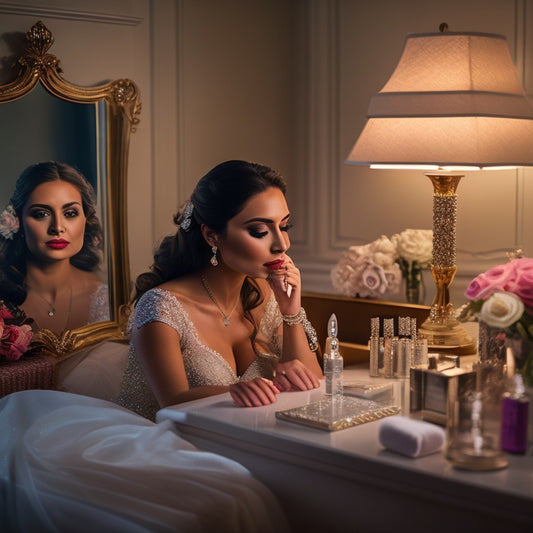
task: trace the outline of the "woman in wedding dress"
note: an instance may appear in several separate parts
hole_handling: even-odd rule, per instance
[[[131,346],[129,362],[118,403],[152,419],[161,407],[229,391],[236,405],[249,407],[272,404],[280,392],[318,388],[322,372],[314,351],[317,347],[316,335],[301,306],[301,274],[287,253],[290,246],[290,215],[285,196],[286,183],[277,172],[264,165],[236,160],[218,164],[199,181],[191,197],[174,218],[178,228],[176,234],[165,238],[155,254],[152,270],[137,278],[137,301],[131,325]]]
[[[277,499],[241,465],[224,457],[200,451],[179,436],[170,421],[151,422],[160,406],[229,391],[237,408],[271,404],[281,392],[317,388],[322,374],[315,353],[318,339],[301,306],[301,275],[288,254],[290,215],[285,198],[285,184],[278,174],[263,165],[231,160],[216,167],[199,182],[191,198],[177,216],[178,234],[163,240],[151,271],[137,279],[138,299],[131,325],[132,342],[119,405],[105,400],[57,391],[22,391],[0,399],[0,531],[89,532],[271,533],[287,533],[287,521]]]
[[[17,180],[13,194],[7,207],[0,215],[0,298],[10,305],[19,307],[31,319],[35,330],[46,328],[57,333],[67,329],[74,329],[84,325],[109,319],[108,286],[99,279],[103,235],[100,223],[96,215],[95,196],[93,188],[77,170],[63,163],[49,161],[33,165],[24,170]]]

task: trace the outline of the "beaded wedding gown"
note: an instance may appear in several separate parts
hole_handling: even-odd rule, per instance
[[[249,380],[259,377],[271,378],[277,361],[281,353],[281,337],[278,332],[282,323],[282,318],[273,294],[267,303],[264,314],[259,324],[256,341],[260,354],[245,371],[241,376],[237,376],[226,360],[221,355],[204,344],[200,339],[194,324],[176,296],[167,291],[157,287],[146,292],[137,303],[130,328],[139,328],[151,321],[163,322],[176,330],[180,337],[181,350],[190,387],[213,385],[230,385],[240,380]],[[156,412],[160,408],[143,373],[132,344],[128,358],[128,365],[125,373],[117,403],[153,420]]]

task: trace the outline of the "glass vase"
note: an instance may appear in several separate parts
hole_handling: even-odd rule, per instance
[[[482,471],[499,469],[508,466],[508,458],[506,453],[501,450],[500,443],[501,417],[501,399],[504,389],[504,363],[493,359],[489,361],[480,362],[474,365],[475,377],[469,387],[465,387],[461,395],[449,395],[449,400],[453,404],[448,406],[446,458],[457,468],[461,469]]]
[[[421,305],[424,300],[425,293],[422,275],[422,270],[415,264],[409,263],[405,269],[402,269],[402,274],[405,284],[405,289],[406,301],[409,303]]]
[[[533,342],[527,339],[521,338],[507,338],[505,342],[508,349],[514,360],[515,371],[521,373],[523,377],[524,383],[528,388],[533,389]]]
[[[499,361],[505,364],[513,366],[512,370],[521,373],[523,377],[525,385],[530,388],[533,388],[533,342],[528,339],[520,337],[509,337],[504,330],[489,326],[484,322],[480,320],[479,327],[479,357],[481,361]]]
[[[506,334],[502,329],[490,326],[483,321],[479,321],[479,328],[478,351],[480,361],[498,361],[505,365],[506,362]]]

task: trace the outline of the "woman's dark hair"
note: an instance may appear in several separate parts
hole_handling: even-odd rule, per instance
[[[187,229],[179,227],[175,235],[165,237],[154,255],[154,262],[149,272],[139,275],[136,281],[135,302],[148,290],[167,281],[201,270],[208,264],[212,252],[201,232],[201,225],[204,224],[219,235],[224,236],[227,228],[227,223],[241,211],[248,200],[255,195],[273,187],[286,193],[286,184],[281,175],[268,166],[239,160],[230,160],[216,166],[199,180],[190,198],[193,209]],[[261,303],[262,298],[255,282],[247,277],[241,291],[241,299],[246,316],[253,323],[250,311]],[[188,201],[174,217],[174,223],[180,226],[183,220]]]
[[[70,259],[72,265],[84,271],[95,271],[99,267],[101,259],[100,249],[102,244],[103,234],[101,225],[96,215],[96,202],[94,190],[82,174],[71,166],[58,162],[50,161],[35,164],[25,169],[17,179],[14,191],[9,203],[14,209],[17,217],[21,222],[23,208],[34,189],[43,183],[54,181],[64,181],[73,185],[80,191],[83,211],[86,218],[86,224],[82,249]],[[0,288],[1,297],[19,305],[26,299],[26,290],[24,284],[26,273],[26,261],[28,254],[28,250],[21,226],[11,240],[0,236]]]

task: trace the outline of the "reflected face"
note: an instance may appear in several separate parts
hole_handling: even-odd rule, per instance
[[[287,232],[291,227],[289,220],[290,215],[284,194],[278,188],[272,187],[262,192],[257,194],[249,199],[240,213],[228,221],[226,235],[217,242],[221,258],[228,267],[252,277],[259,278],[267,278],[271,270],[282,266],[285,259],[285,252],[290,248],[290,240]]]
[[[57,180],[40,184],[32,192],[22,210],[22,226],[24,231],[27,246],[34,259],[44,262],[53,262],[68,259],[78,253],[83,246],[86,220],[83,210],[82,200],[80,191],[73,185],[64,181]]]

